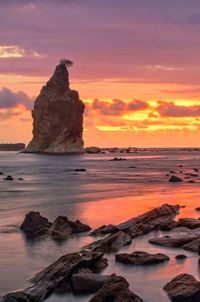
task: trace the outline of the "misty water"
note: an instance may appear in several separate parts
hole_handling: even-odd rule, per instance
[[[76,235],[72,238],[65,241],[56,241],[49,238],[42,238],[38,240],[29,240],[20,232],[19,227],[26,213],[31,210],[38,211],[52,221],[59,215],[64,215],[73,220],[78,219],[94,228],[103,224],[118,223],[165,203],[186,205],[182,210],[179,217],[199,217],[196,207],[200,206],[200,177],[195,177],[195,183],[189,183],[187,177],[183,183],[168,183],[169,171],[174,170],[182,178],[186,172],[193,172],[194,168],[200,168],[200,150],[178,150],[174,149],[168,150],[144,150],[133,154],[121,154],[118,156],[128,159],[124,161],[109,161],[117,154],[77,155],[64,156],[46,155],[18,154],[14,152],[0,152],[0,171],[13,176],[15,181],[6,181],[0,176],[0,279],[0,295],[26,287],[31,284],[29,278],[64,254],[79,250],[82,246],[96,239],[87,234]],[[147,235],[134,239],[131,245],[119,251],[130,251],[138,250],[152,252],[163,252],[172,259],[168,262],[163,264],[146,266],[131,266],[119,263],[115,263],[114,254],[105,255],[109,261],[109,265],[101,274],[109,274],[114,273],[124,276],[128,281],[132,290],[146,301],[150,302],[161,301],[170,301],[162,287],[175,276],[181,273],[190,273],[199,279],[199,270],[197,254],[173,248],[161,248],[148,243],[148,239],[163,233],[161,232],[153,232]],[[92,295],[75,295],[68,293],[64,295],[52,295],[45,301],[54,302],[64,301],[73,302],[78,301],[87,302]],[[174,257],[182,252],[189,257],[183,262],[177,262]],[[86,168],[87,172],[73,172],[77,168]],[[17,180],[20,176],[25,180]]]

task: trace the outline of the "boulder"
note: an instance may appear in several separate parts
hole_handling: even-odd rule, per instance
[[[183,260],[187,259],[187,256],[183,254],[177,254],[179,255],[175,256],[175,259],[178,260]]]
[[[174,175],[172,175],[169,180],[169,182],[181,182],[184,181],[180,178]]]
[[[84,273],[77,273],[72,276],[72,287],[74,292],[79,293],[92,293],[97,291],[98,290],[109,280],[110,276],[102,275],[98,274]]]
[[[167,293],[172,302],[199,302],[200,300],[200,282],[195,279],[192,275],[186,274],[181,274],[176,277],[166,284],[163,288]]]
[[[47,218],[43,217],[39,212],[37,212],[32,211],[25,215],[25,218],[23,222],[20,227],[21,230],[30,235],[36,235],[41,234],[46,232],[47,230],[51,225]]]
[[[9,175],[5,177],[4,180],[9,181],[13,181],[15,179],[10,175]]]
[[[110,277],[110,278],[96,294],[96,295],[89,300],[89,302],[138,302],[142,302],[143,300],[129,289],[129,285],[127,281],[123,277],[114,275]]]
[[[68,223],[66,223],[65,218],[64,220],[62,216],[58,216],[51,226],[47,232],[48,235],[53,237],[60,238],[66,238],[70,237],[71,233],[72,233],[72,229]]]
[[[138,251],[136,251],[130,254],[126,253],[124,253],[116,254],[115,257],[116,261],[127,264],[140,265],[147,265],[160,263],[170,260],[170,258],[169,257],[165,255],[160,253],[154,254],[150,254],[146,252]]]
[[[183,248],[183,249],[197,253],[200,253],[200,237],[198,237],[198,238],[182,246]]]
[[[82,135],[83,129],[83,120],[84,104],[79,98],[78,92],[70,89],[69,86],[69,74],[65,62],[62,61],[56,68],[53,75],[42,89],[34,104],[34,109],[32,110],[33,124],[33,138],[26,148],[24,152],[29,153],[54,153],[58,154],[73,153],[79,153],[84,152]]]

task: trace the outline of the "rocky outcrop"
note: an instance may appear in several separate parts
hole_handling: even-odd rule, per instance
[[[24,152],[29,153],[77,153],[84,152],[82,135],[83,127],[83,120],[84,104],[79,98],[78,92],[70,89],[69,86],[69,76],[67,68],[65,64],[62,61],[56,68],[54,74],[42,89],[35,101],[34,108],[32,112],[33,122],[33,138],[26,148]]]
[[[77,273],[72,276],[72,283],[73,291],[77,293],[93,293],[100,289],[109,279],[111,277],[108,275],[104,275],[89,273]]]
[[[161,253],[154,254],[150,254],[146,252],[138,251],[136,251],[130,254],[126,253],[124,253],[116,254],[115,257],[116,261],[127,264],[138,265],[148,265],[160,263],[170,260],[171,259],[167,256]]]
[[[27,234],[31,235],[44,234],[46,231],[51,225],[47,218],[44,217],[38,212],[31,211],[25,215],[25,218],[23,222],[20,227],[21,230]]]
[[[163,289],[166,291],[171,301],[176,302],[199,302],[200,300],[200,282],[195,279],[192,275],[186,274],[181,274],[176,277],[166,284]]]
[[[105,283],[92,299],[89,300],[89,302],[117,302],[142,302],[143,300],[129,289],[129,285],[125,278],[124,278],[120,276],[113,275],[109,280],[109,281]]]

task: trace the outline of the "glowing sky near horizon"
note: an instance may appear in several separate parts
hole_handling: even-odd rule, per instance
[[[71,88],[78,90],[81,98],[86,104],[84,119],[84,135],[85,145],[111,146],[168,147],[199,147],[200,129],[200,39],[199,33],[200,27],[200,2],[196,0],[126,0],[122,1],[114,0],[60,0],[56,1],[22,0],[1,1],[0,12],[0,142],[28,142],[31,137],[32,124],[31,111],[34,99],[39,93],[41,88],[51,75],[60,58],[65,57],[73,60],[75,64],[70,69],[70,76]]]

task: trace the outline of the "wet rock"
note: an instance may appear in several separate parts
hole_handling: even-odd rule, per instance
[[[176,236],[166,236],[153,238],[149,240],[149,244],[150,243],[157,245],[171,247],[181,247],[186,244],[198,238],[198,235],[186,235],[188,236],[182,235],[178,236],[178,235]]]
[[[91,230],[91,227],[88,225],[83,223],[78,220],[74,221],[71,221],[66,218],[66,223],[68,223],[72,230],[72,233],[77,233],[86,232]]]
[[[103,253],[116,251],[120,249],[121,247],[129,245],[132,241],[131,237],[127,234],[121,231],[118,232],[113,234],[106,237],[102,239],[97,240],[88,245],[84,246],[81,250],[82,251],[99,252],[103,252]]]
[[[199,253],[200,251],[200,237],[182,246],[183,248],[183,249],[197,253]]]
[[[79,293],[93,293],[100,289],[109,279],[111,277],[108,275],[93,274],[83,273],[77,273],[72,276],[72,287],[74,292]]]
[[[123,158],[119,157],[121,158],[116,157],[112,159],[109,160],[112,161],[123,161],[127,159],[125,158]]]
[[[147,265],[161,263],[165,261],[169,261],[170,259],[169,257],[165,255],[160,253],[154,254],[150,254],[146,252],[138,251],[136,251],[130,254],[126,253],[124,253],[116,254],[115,257],[116,261],[121,262],[126,264],[141,265]]]
[[[4,180],[9,181],[13,181],[15,179],[10,175],[9,175],[5,177]]]
[[[196,172],[199,172],[199,169],[195,168],[192,169]]]
[[[74,172],[83,172],[88,171],[86,169],[82,168],[78,169],[75,169]]]
[[[167,293],[172,302],[199,302],[200,300],[200,282],[195,279],[192,275],[186,274],[181,274],[176,277],[166,284],[163,288]]]
[[[180,178],[174,175],[173,174],[169,180],[169,182],[181,182],[184,181]]]
[[[182,227],[186,227],[190,229],[195,229],[199,227],[200,227],[200,219],[190,218],[180,218],[178,221],[178,225]]]
[[[36,212],[32,211],[25,215],[25,218],[23,222],[20,227],[21,230],[30,235],[38,235],[46,232],[47,230],[51,225],[47,218],[43,217],[39,212]]]
[[[138,302],[142,302],[143,300],[138,296],[131,291],[130,291],[128,282],[123,277],[114,275],[112,276],[111,276],[108,282],[107,281],[96,294],[96,295],[89,300],[89,302]]]
[[[53,223],[50,228],[47,232],[48,235],[53,237],[60,238],[69,238],[72,232],[72,229],[68,223],[66,223],[65,217],[60,216],[56,218],[56,219]]]
[[[24,179],[20,177],[18,178],[16,179],[18,180],[24,180]]]
[[[61,62],[56,68],[53,75],[42,89],[34,104],[34,109],[32,110],[33,124],[33,138],[24,151],[27,153],[52,153],[59,154],[84,152],[82,135],[83,129],[83,114],[85,106],[81,100],[80,100],[78,92],[70,89],[69,86],[69,76],[68,71],[64,62]]]
[[[71,253],[61,257],[55,262],[42,271],[38,273],[32,278],[33,286],[32,286],[20,291],[7,294],[3,298],[3,302],[31,302],[35,301],[40,302],[44,300],[53,292],[58,288],[62,287],[63,282],[65,286],[70,283],[70,279],[73,273],[75,273],[82,268],[88,267],[89,268],[99,259],[104,255],[100,253]]]
[[[171,219],[167,219],[160,223],[159,229],[163,231],[169,231],[175,228],[176,226],[177,228],[178,222],[173,219],[169,218]]]
[[[4,175],[4,173],[0,171],[0,175]]]
[[[179,213],[180,206],[178,205],[171,205],[165,204],[160,207],[151,210],[141,215],[137,216],[117,225],[106,225],[94,230],[91,234],[99,235],[97,234],[113,233],[117,231],[122,231],[128,234],[133,238],[150,232],[153,230],[159,229],[161,224],[162,225],[166,220],[168,221],[174,217]]]
[[[200,207],[198,207],[194,210],[199,211],[200,211]]]
[[[187,256],[183,254],[180,254],[174,257],[176,258],[174,259],[179,260],[184,260],[188,257]]]
[[[198,177],[199,175],[198,174],[190,173],[185,173],[185,176],[192,177]]]

